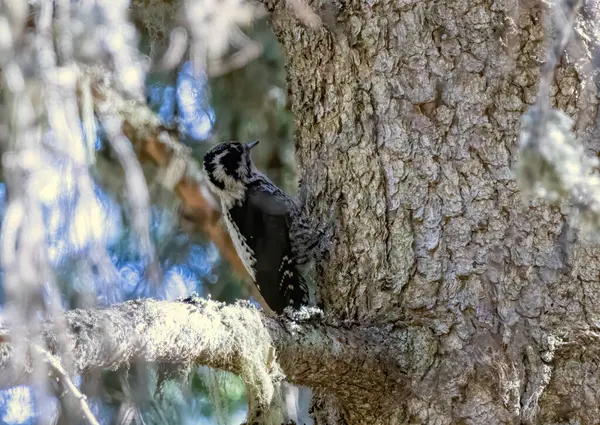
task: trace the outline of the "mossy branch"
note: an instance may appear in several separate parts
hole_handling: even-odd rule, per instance
[[[136,361],[190,365],[204,365],[238,374],[261,407],[269,404],[274,392],[274,388],[285,375],[290,382],[315,388],[331,390],[340,397],[355,403],[362,393],[366,399],[372,396],[373,391],[384,393],[404,391],[406,374],[403,367],[410,352],[409,333],[385,328],[353,325],[342,323],[329,323],[312,309],[303,310],[292,318],[275,316],[264,313],[245,301],[230,305],[198,298],[188,302],[169,302],[146,299],[128,302],[105,309],[73,310],[66,313],[67,331],[67,347],[62,347],[73,354],[73,373],[78,374],[106,369],[116,369]],[[21,371],[15,374],[10,370],[12,349],[10,331],[6,328],[0,328],[0,387],[6,387],[30,381],[30,371]],[[46,323],[43,335],[49,351],[57,352],[56,336],[50,323]]]

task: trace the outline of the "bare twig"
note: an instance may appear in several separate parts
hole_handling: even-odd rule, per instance
[[[132,219],[133,225],[139,236],[141,247],[141,251],[146,257],[150,272],[151,281],[153,285],[158,285],[161,275],[156,250],[150,235],[150,206],[148,189],[141,166],[129,142],[122,132],[122,123],[120,118],[108,110],[107,105],[99,109],[99,114],[109,141],[119,160],[125,172],[129,203],[132,210]]]
[[[86,400],[86,396],[80,392],[78,388],[74,384],[68,374],[63,367],[59,359],[46,350],[36,345],[35,348],[39,354],[43,356],[45,361],[51,369],[57,376],[60,380],[65,388],[77,399],[78,399],[81,410],[84,416],[91,425],[99,425],[99,423],[94,416],[89,407]]]

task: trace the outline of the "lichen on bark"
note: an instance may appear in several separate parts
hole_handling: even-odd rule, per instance
[[[373,408],[378,423],[515,423],[519,421],[553,423],[576,417],[589,424],[598,417],[596,398],[587,388],[600,377],[583,364],[580,370],[568,366],[573,360],[566,351],[556,358],[550,341],[560,340],[572,329],[596,328],[599,258],[594,247],[582,247],[566,220],[564,207],[551,206],[537,199],[523,200],[513,176],[521,117],[536,97],[540,66],[545,59],[548,6],[540,2],[497,1],[480,3],[467,1],[392,2],[390,1],[337,3],[335,25],[315,31],[300,26],[278,2],[265,1],[272,13],[274,28],[286,55],[289,91],[295,117],[298,161],[304,181],[309,183],[313,215],[324,220],[333,204],[340,224],[335,245],[319,286],[325,311],[364,321],[389,323],[405,319],[428,324],[414,332],[421,343],[411,365],[411,394],[385,414]],[[576,121],[575,132],[588,151],[598,150],[598,139],[594,136],[598,101],[595,87],[577,62],[566,60],[559,67],[549,101]],[[338,401],[324,395],[315,404],[332,412],[344,410]],[[573,408],[573,399],[587,400],[580,408]],[[323,5],[312,2],[316,11]],[[318,423],[335,423],[327,418]]]

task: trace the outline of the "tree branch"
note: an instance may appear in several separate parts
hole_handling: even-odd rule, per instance
[[[39,347],[35,347],[44,358],[46,362],[57,376],[62,383],[63,387],[68,390],[73,397],[78,400],[82,414],[91,425],[99,425],[99,423],[91,411],[85,397],[74,384],[58,358],[47,351]]]
[[[238,275],[244,278],[245,286],[254,299],[266,310],[270,310],[264,299],[250,278],[241,260],[237,254],[230,237],[219,221],[221,217],[219,202],[209,190],[199,166],[190,153],[190,148],[180,143],[175,136],[165,129],[160,119],[146,104],[125,99],[91,70],[87,70],[93,82],[92,91],[96,108],[108,107],[123,119],[123,133],[130,140],[141,163],[151,163],[159,168],[162,172],[161,184],[167,189],[175,193],[182,203],[181,214],[196,223],[205,236],[213,242],[227,262],[229,262]]]
[[[66,313],[68,347],[61,347],[72,353],[74,374],[106,369],[116,369],[137,360],[160,363],[204,365],[237,373],[259,400],[270,400],[273,393],[273,383],[281,379],[281,370],[292,383],[333,391],[337,396],[354,404],[361,399],[360,393],[372,398],[373,390],[384,394],[403,392],[406,385],[405,365],[410,352],[409,331],[392,331],[388,328],[349,325],[344,323],[328,323],[318,314],[312,314],[313,309],[305,309],[296,314],[295,320],[264,314],[244,300],[232,305],[196,298],[189,302],[166,302],[147,299],[127,302],[107,309],[74,310]],[[9,330],[4,328],[0,330],[0,386],[11,386],[26,382],[30,379],[29,370],[14,374],[9,371],[12,350]],[[44,326],[44,339],[51,352],[57,352],[57,341],[50,322]]]
[[[106,85],[95,83],[93,87],[94,100],[99,107],[108,107],[123,119],[123,132],[131,142],[140,162],[149,162],[161,168],[166,169],[174,162],[178,162],[179,167],[171,167],[172,172],[178,171],[179,175],[166,176],[163,183],[169,189],[174,191],[183,203],[184,213],[194,218],[208,236],[220,250],[223,255],[242,276],[246,274],[245,268],[236,253],[233,244],[227,234],[217,223],[221,215],[218,202],[215,197],[211,195],[207,187],[203,182],[202,174],[195,160],[190,156],[189,149],[177,141],[174,136],[167,131],[162,124],[159,117],[144,104],[123,99],[120,94]]]

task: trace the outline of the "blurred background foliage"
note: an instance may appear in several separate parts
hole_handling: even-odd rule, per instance
[[[182,224],[174,195],[151,185],[152,205],[151,236],[156,245],[163,280],[157,288],[150,284],[128,216],[123,192],[116,189],[123,173],[99,130],[96,146],[97,164],[94,170],[96,187],[93,199],[77,199],[73,174],[60,172],[68,165],[58,162],[41,174],[37,187],[44,201],[44,216],[51,263],[67,309],[98,305],[107,305],[142,297],[172,300],[195,293],[228,302],[249,297],[240,279],[221,258],[218,251],[205,236]],[[147,103],[160,115],[166,127],[174,128],[199,162],[206,151],[217,142],[226,140],[261,141],[260,148],[254,151],[254,160],[276,183],[295,192],[294,154],[291,141],[292,119],[286,98],[285,71],[282,53],[266,19],[260,19],[250,28],[244,30],[247,36],[262,45],[262,54],[244,66],[214,78],[194,77],[187,62],[175,72],[148,74],[146,84]],[[201,369],[175,373],[162,365],[132,365],[131,369],[103,373],[101,386],[86,388],[89,403],[101,424],[123,423],[166,424],[210,424],[220,422],[236,424],[244,420],[247,403],[241,381],[232,375]],[[22,386],[0,391],[0,424],[74,423],[73,418],[63,417],[56,420],[56,411],[62,402],[60,394],[51,400],[42,400],[28,387]],[[160,39],[165,35],[155,28],[137,26],[141,33],[140,50],[154,56],[160,49]],[[0,214],[4,211],[6,196],[5,185],[0,184]],[[152,177],[153,167],[145,167],[146,177]],[[76,377],[76,384],[86,386],[81,377]],[[107,246],[107,251],[94,249],[100,245]]]

